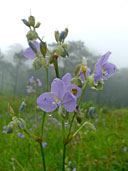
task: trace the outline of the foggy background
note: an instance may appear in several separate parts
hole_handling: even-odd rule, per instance
[[[41,22],[41,26],[38,30],[39,35],[43,37],[50,47],[54,47],[55,40],[54,37],[54,31],[57,30],[61,31],[68,27],[69,31],[68,37],[66,38],[69,48],[69,52],[70,58],[67,60],[63,60],[63,66],[61,69],[61,76],[70,71],[73,77],[74,73],[74,67],[81,62],[81,57],[85,55],[88,59],[89,65],[92,69],[98,58],[99,57],[109,51],[113,52],[112,53],[108,62],[114,63],[118,69],[115,75],[107,81],[105,82],[103,91],[94,91],[90,89],[86,95],[86,100],[91,100],[95,103],[99,104],[115,106],[119,107],[123,106],[128,107],[128,32],[128,0],[79,0],[74,1],[72,0],[68,1],[68,0],[63,1],[59,0],[49,1],[51,0],[44,1],[40,0],[32,1],[28,0],[28,1],[5,0],[1,2],[0,11],[0,22],[1,20],[0,36],[0,95],[9,94],[22,96],[26,94],[26,87],[30,76],[33,75],[41,80],[45,85],[45,81],[43,75],[45,71],[43,69],[36,71],[27,63],[31,63],[23,55],[23,50],[28,47],[25,35],[29,29],[22,23],[21,19],[26,18],[26,20],[31,13],[35,17],[37,21]],[[50,83],[55,76],[54,72],[52,72],[53,68],[51,66]],[[41,91],[45,91],[45,86],[43,86]]]

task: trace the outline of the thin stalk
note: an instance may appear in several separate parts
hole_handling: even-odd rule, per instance
[[[83,87],[82,92],[78,100],[77,106],[79,106],[84,93],[85,89],[87,88],[88,82],[87,80]]]
[[[48,82],[48,67],[46,67],[46,85],[47,93],[49,91]]]
[[[43,147],[41,142],[40,144],[41,151],[42,157],[42,159],[44,171],[46,171],[45,159]]]
[[[63,156],[62,167],[62,171],[65,171],[65,163],[66,149],[66,145],[64,143],[63,150]],[[65,132],[64,121],[62,119],[62,129],[63,141],[65,138]]]
[[[75,111],[72,117],[71,123],[69,129],[68,138],[70,135],[70,134],[73,123],[76,113]]]
[[[54,67],[57,79],[58,78],[60,78],[59,72],[58,61],[56,60],[54,64]]]
[[[66,145],[64,145],[63,148],[63,158],[62,171],[65,171],[65,162],[66,150]]]

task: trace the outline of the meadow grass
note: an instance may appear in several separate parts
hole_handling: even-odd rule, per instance
[[[72,171],[74,167],[79,171],[91,171],[95,170],[100,171],[123,171],[121,170],[128,171],[128,109],[110,109],[106,107],[100,107],[96,106],[95,114],[95,118],[89,118],[87,114],[87,110],[89,109],[90,104],[82,103],[81,106],[83,110],[83,114],[82,118],[83,122],[90,120],[96,127],[96,131],[91,131],[84,127],[72,140],[67,146],[66,159],[66,171]],[[23,132],[21,132],[21,135],[25,135],[25,139],[24,137],[20,138],[17,134],[21,131],[11,134],[7,134],[3,133],[3,126],[7,125],[11,121],[11,117],[9,115],[7,111],[8,105],[8,101],[15,110],[15,115],[18,115],[18,110],[21,103],[23,99],[16,98],[0,97],[1,104],[0,105],[0,171],[9,171],[13,170],[20,171],[39,171],[43,170],[40,148],[38,143],[31,139]],[[46,160],[47,170],[50,171],[61,171],[62,165],[62,157],[63,141],[61,125],[61,117],[56,112],[51,115],[47,115],[45,124],[44,133],[44,137],[43,142],[46,142],[47,144],[44,150]],[[36,107],[35,98],[30,98],[26,97],[26,101],[27,105],[24,110],[21,114],[25,120],[27,125],[28,130],[39,137],[41,136],[40,134],[42,118],[43,112]],[[76,130],[79,126],[76,119],[72,130]],[[65,124],[67,130],[66,135],[68,132],[68,124]],[[71,116],[69,116],[69,120],[71,120]],[[64,122],[68,123],[68,120]],[[54,118],[58,120],[52,119]]]

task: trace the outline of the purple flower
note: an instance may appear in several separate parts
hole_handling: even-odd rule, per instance
[[[32,83],[34,82],[34,76],[32,76],[29,78],[29,82]]]
[[[45,148],[47,146],[47,142],[43,142],[45,143],[42,143],[42,147]]]
[[[127,147],[124,147],[123,150],[123,152],[127,152]]]
[[[27,93],[31,93],[35,92],[35,91],[32,86],[30,86],[26,89]]]
[[[37,79],[36,81],[38,86],[41,87],[42,85],[42,81],[41,83],[40,79]]]
[[[72,171],[77,171],[75,167]]]
[[[99,59],[97,64],[96,65],[94,76],[95,82],[96,83],[101,79],[106,80],[110,78],[115,72],[116,70],[116,66],[113,64],[107,62],[108,59],[111,53],[111,52],[108,51],[107,53],[100,57],[100,59]]]
[[[89,76],[91,69],[88,67],[86,72],[86,77],[85,75],[85,72],[82,71],[81,74],[81,79],[84,84],[85,82],[85,76],[87,79],[88,75]]]
[[[67,91],[73,92],[71,93],[78,98],[81,94],[81,92],[82,92],[80,88],[74,84],[71,84],[71,80],[72,78],[70,73],[65,74],[62,78],[62,80],[65,84]]]
[[[29,59],[33,59],[37,56],[36,55],[32,48],[27,48],[24,52],[24,56]],[[40,52],[40,44],[36,41],[35,40],[33,41],[32,42],[36,48],[37,52]]]
[[[62,78],[62,80],[58,79],[59,78],[54,79],[51,85],[51,92],[46,92],[40,95],[37,100],[37,103],[41,110],[48,112],[51,112],[55,110],[61,105],[63,105],[64,109],[69,112],[73,112],[76,108],[76,104],[77,100],[76,98],[78,96],[79,96],[79,91],[81,90],[80,88],[76,86],[74,89],[75,89],[75,93],[71,92],[73,91],[72,87],[76,85],[71,85],[71,77],[69,73]],[[75,88],[77,87],[78,89]],[[74,96],[76,95],[76,97]]]
[[[7,128],[6,124],[4,127],[3,125],[3,130],[7,129]]]

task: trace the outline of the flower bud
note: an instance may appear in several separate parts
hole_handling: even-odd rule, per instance
[[[13,127],[13,121],[12,121],[8,124],[7,129],[7,134],[8,134],[12,133],[14,128]]]
[[[33,40],[37,39],[37,35],[35,31],[32,30],[28,31],[28,32],[26,36],[28,40]]]
[[[81,87],[82,87],[82,83],[81,79],[80,79],[76,77],[72,78],[72,82],[71,80],[72,84],[78,85],[76,86]]]
[[[46,67],[46,61],[44,57],[36,57],[33,63],[33,65],[35,69],[36,70],[40,69],[42,67]]]
[[[14,115],[14,111],[12,107],[11,108],[10,104],[8,104],[8,112],[11,117],[15,116]]]
[[[26,124],[24,120],[21,118],[20,117],[17,121],[17,124],[20,129],[24,130],[26,128]]]
[[[30,27],[30,25],[26,19],[22,19],[22,21],[26,26]]]
[[[22,112],[24,108],[26,105],[24,101],[23,101],[20,106],[19,111],[20,112]]]
[[[45,57],[45,56],[47,52],[47,46],[46,42],[41,41],[40,44],[40,50],[43,56]]]
[[[57,43],[59,40],[59,31],[55,31],[55,39]]]
[[[35,25],[35,17],[33,16],[29,16],[28,20],[29,24],[29,25],[34,27]]]
[[[82,64],[85,66],[87,66],[87,61],[86,57],[82,57]]]
[[[35,28],[39,28],[41,24],[40,22],[37,22],[35,26]]]

